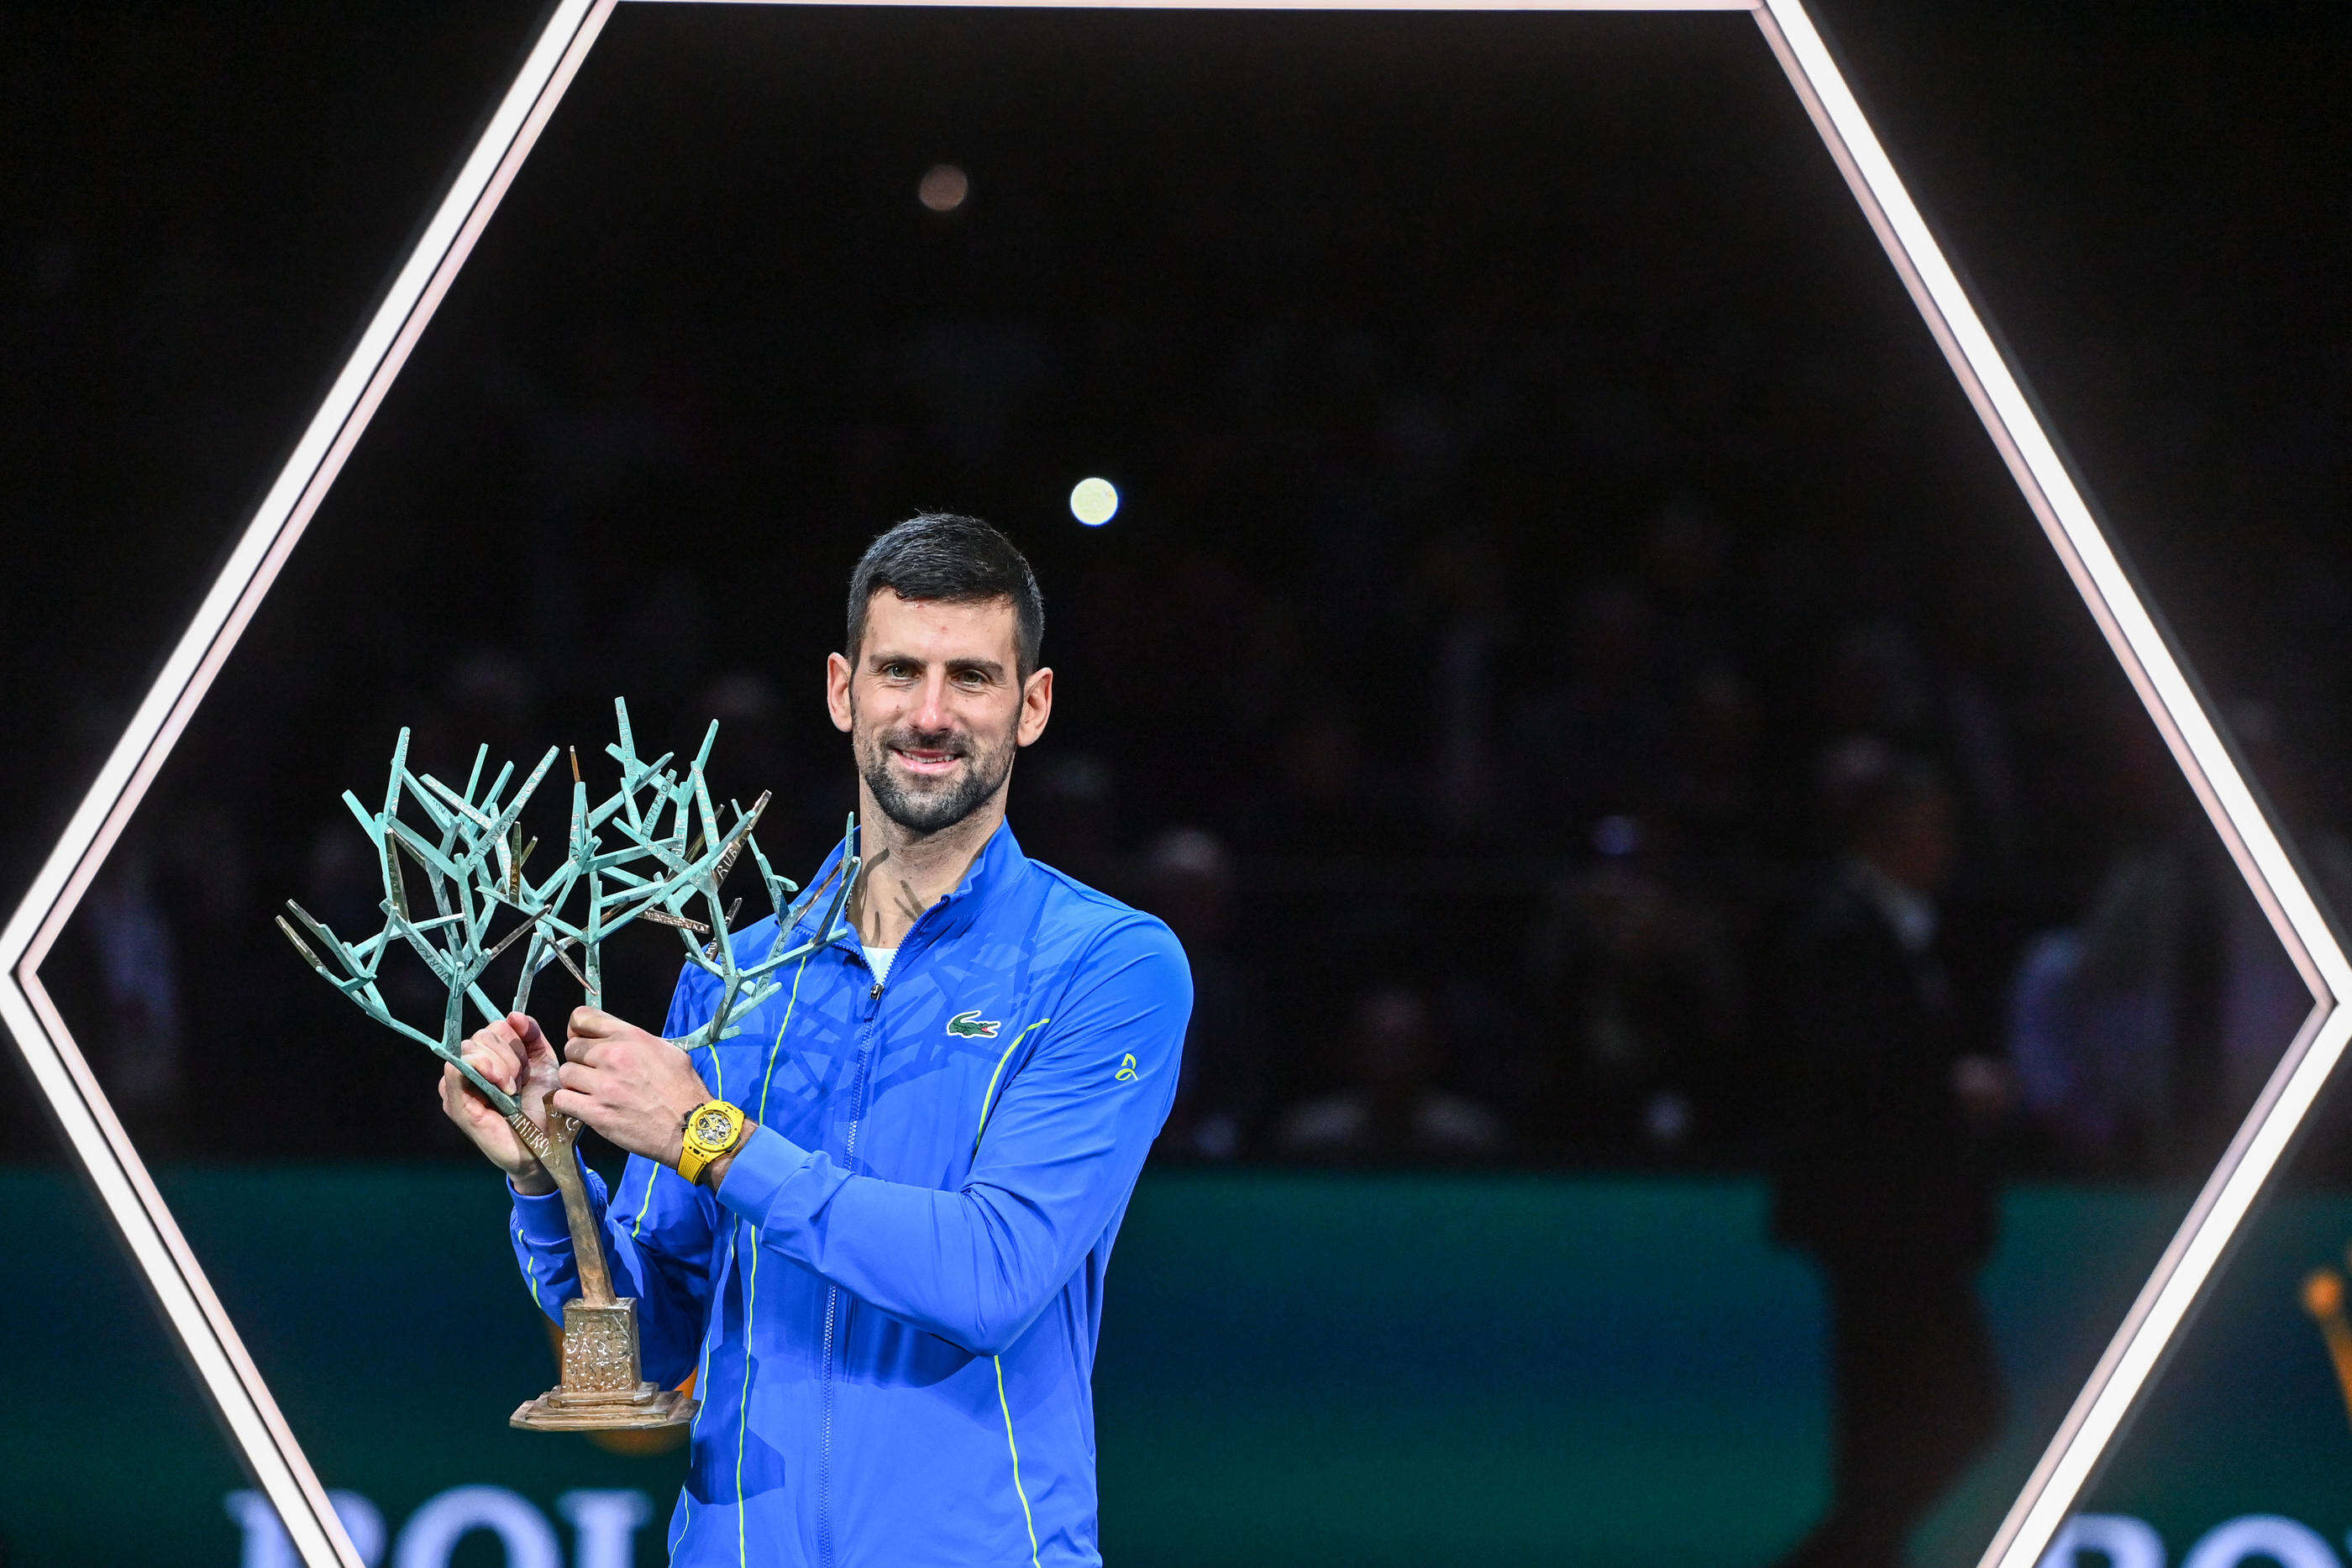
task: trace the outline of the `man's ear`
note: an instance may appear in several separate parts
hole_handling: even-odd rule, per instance
[[[1032,744],[1045,733],[1050,716],[1052,706],[1054,673],[1049,666],[1034,671],[1024,684],[1015,737],[1017,745],[1024,747]]]
[[[853,670],[849,660],[840,653],[828,653],[826,664],[826,702],[829,714],[837,729],[845,733],[850,732],[855,722],[850,686]]]

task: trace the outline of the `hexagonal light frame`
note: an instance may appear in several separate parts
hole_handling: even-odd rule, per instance
[[[1152,0],[1148,9],[1749,10],[1781,65],[2011,472],[2315,999],[2313,1009],[2138,1296],[1981,1561],[1980,1568],[2034,1568],[2179,1332],[2344,1051],[2352,1015],[2352,967],[2206,711],[2202,699],[2119,561],[2006,359],[1908,194],[1800,0]],[[297,542],[603,28],[617,0],[559,0],[514,81],[372,318],[336,381],[0,936],[0,1014],[262,1490],[281,1517],[306,1568],[362,1568],[330,1501],[37,975],[41,964]],[[978,0],[1010,5],[1069,4],[1070,0]],[[936,4],[936,0],[852,0],[863,4]]]

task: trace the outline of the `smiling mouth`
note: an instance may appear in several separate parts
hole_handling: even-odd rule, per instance
[[[891,754],[907,770],[919,777],[941,777],[952,772],[963,755],[961,751],[937,748],[891,747]]]

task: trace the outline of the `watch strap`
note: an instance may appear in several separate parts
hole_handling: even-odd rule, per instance
[[[698,1183],[709,1163],[732,1150],[740,1141],[746,1123],[744,1113],[730,1103],[715,1099],[700,1104],[688,1113],[682,1133],[678,1174],[690,1183]],[[705,1129],[713,1121],[722,1124],[716,1134]]]

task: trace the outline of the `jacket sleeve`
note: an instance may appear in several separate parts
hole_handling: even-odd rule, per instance
[[[849,1174],[822,1151],[808,1151],[765,1126],[743,1145],[725,1176],[718,1201],[758,1227],[761,1242],[879,1309],[981,1355],[1007,1349],[1064,1287],[1125,1202],[1172,1102],[1192,988],[1181,948],[1163,925],[1139,917],[1106,933],[1081,962],[1054,1016],[1035,1026],[1022,1060],[1005,1061],[992,1102],[975,1112],[973,1164],[961,1188],[945,1191]]]
[[[657,1162],[632,1155],[614,1191],[609,1194],[603,1177],[583,1166],[584,1180],[603,1234],[615,1296],[636,1299],[645,1376],[664,1386],[676,1386],[695,1365],[711,1297],[714,1240],[719,1218],[714,1198]],[[532,1299],[553,1322],[562,1322],[563,1303],[579,1294],[576,1263],[560,1195],[529,1196],[513,1193],[512,1241]],[[709,1006],[690,981],[681,981],[664,1031],[671,1039],[688,1032],[702,1021],[694,1009]],[[711,1078],[710,1061],[697,1060],[707,1082]]]

